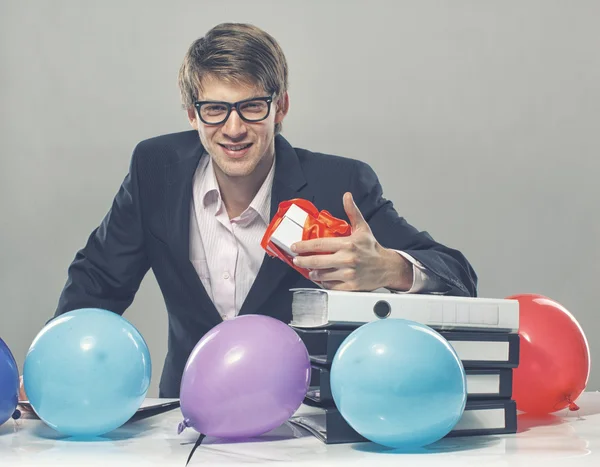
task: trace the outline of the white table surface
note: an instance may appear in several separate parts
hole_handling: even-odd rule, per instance
[[[418,453],[404,454],[370,443],[326,445],[303,431],[288,424],[253,440],[244,442],[229,442],[208,437],[197,450],[189,465],[236,466],[257,464],[299,466],[461,466],[600,466],[600,392],[589,392],[582,395],[577,401],[581,408],[578,415],[565,411],[542,417],[534,417],[524,414],[518,416],[519,434],[443,439]],[[76,441],[63,437],[39,420],[23,419],[0,426],[0,466],[94,466],[113,467],[128,466],[184,466],[197,435],[191,428],[177,436],[177,426],[182,417],[180,410],[176,410],[126,425],[94,441]],[[302,406],[299,412],[306,412],[312,409]]]

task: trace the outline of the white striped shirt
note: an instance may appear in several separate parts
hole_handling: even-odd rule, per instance
[[[190,258],[208,294],[223,319],[231,319],[237,315],[257,275],[263,261],[265,254],[260,242],[270,221],[271,192],[274,175],[275,161],[265,180],[247,209],[237,217],[230,219],[222,199],[214,171],[211,157],[205,153],[201,159],[194,176],[191,209],[190,236]]]

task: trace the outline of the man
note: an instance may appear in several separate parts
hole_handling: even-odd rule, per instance
[[[382,198],[382,189],[373,170],[363,162],[293,148],[279,133],[289,107],[287,62],[277,42],[261,29],[245,24],[220,24],[192,44],[180,69],[179,82],[182,98],[193,131],[165,135],[140,142],[134,150],[129,171],[107,215],[69,267],[67,284],[61,294],[56,315],[79,308],[96,307],[122,314],[132,302],[145,273],[152,268],[167,305],[169,329],[168,350],[160,385],[160,397],[178,397],[183,368],[193,347],[206,332],[219,323],[242,314],[264,314],[289,323],[291,316],[291,288],[316,286],[282,261],[266,256],[259,243],[280,202],[294,198],[305,198],[337,217],[349,220],[353,228],[351,237],[314,240],[296,243],[297,265],[314,269],[312,279],[334,290],[372,290],[383,287],[400,292],[439,293],[476,296],[476,275],[463,255],[434,241],[427,233],[417,231],[395,212],[392,203]]]

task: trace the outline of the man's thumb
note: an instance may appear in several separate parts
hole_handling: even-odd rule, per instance
[[[347,215],[349,219],[353,231],[360,227],[368,225],[359,209],[354,201],[351,192],[344,193],[343,202],[344,208]]]

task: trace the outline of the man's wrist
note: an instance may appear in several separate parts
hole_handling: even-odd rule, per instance
[[[384,287],[388,289],[400,291],[408,291],[412,286],[414,278],[413,277],[413,264],[393,249],[384,249],[385,265],[385,283]]]

